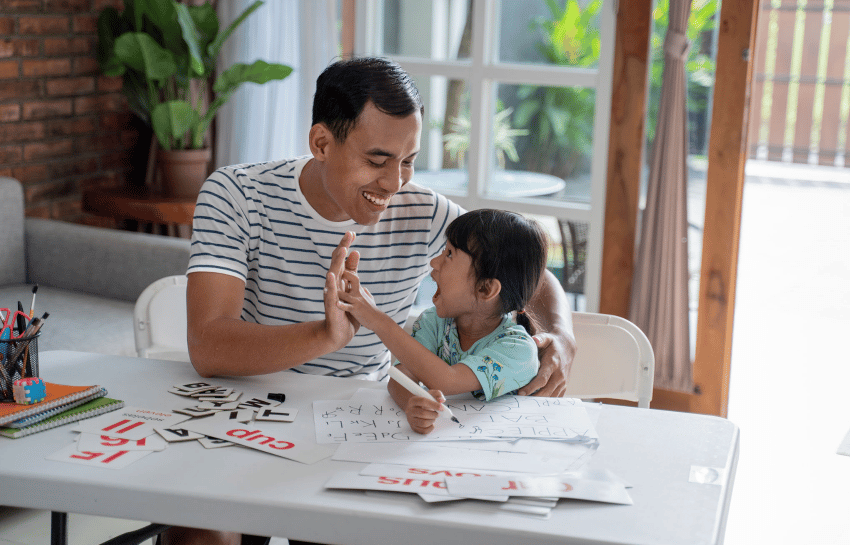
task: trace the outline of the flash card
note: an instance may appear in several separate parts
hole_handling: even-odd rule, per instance
[[[196,393],[202,391],[214,390],[218,387],[207,383],[201,382],[196,383],[191,383],[179,385],[174,385],[173,387],[178,389],[192,393]]]
[[[76,443],[72,443],[60,450],[46,457],[46,459],[64,462],[111,469],[121,469],[134,462],[152,453],[154,451],[130,451],[124,450],[113,452],[96,451],[92,452],[90,451],[82,452],[78,451]]]
[[[233,402],[238,400],[241,396],[243,392],[237,391],[232,391],[230,394],[224,397],[211,396],[203,393],[194,397],[200,401],[212,401]]]
[[[276,401],[267,400],[256,398],[252,398],[248,400],[243,401],[238,404],[237,408],[242,409],[247,409],[258,410],[262,409],[267,408],[277,407],[280,403]]]
[[[292,436],[292,432],[285,429],[286,427],[266,422],[247,425],[232,421],[220,414],[208,419],[194,420],[181,424],[186,428],[210,436],[216,437],[271,454],[307,464],[311,464],[328,457],[333,454],[334,449],[320,445],[316,445],[314,441],[302,435]]]
[[[261,420],[285,422],[291,422],[295,420],[298,411],[295,409],[270,408],[268,409],[262,409],[257,412],[256,420]]]
[[[223,398],[228,397],[234,390],[233,388],[217,387],[212,390],[205,390],[198,392],[192,394],[193,397],[200,397]]]
[[[254,411],[249,409],[241,409],[237,410],[226,411],[222,412],[222,417],[227,418],[228,420],[245,423],[252,421],[254,418]]]
[[[218,411],[211,409],[205,409],[194,407],[189,407],[185,408],[175,409],[173,412],[189,416],[195,418],[213,415]]]
[[[188,419],[187,416],[176,414],[169,412],[133,407],[126,407],[120,410],[111,412],[94,418],[81,421],[77,427],[77,431],[133,440],[140,439],[154,433],[155,427],[168,427]]]
[[[186,397],[190,397],[192,396],[192,392],[187,391],[174,387],[167,389],[167,392]]]
[[[199,439],[204,437],[202,434],[174,427],[172,428],[155,428],[155,430],[166,442],[179,442]]]
[[[202,409],[229,410],[236,409],[239,403],[238,401],[232,401],[211,400],[198,403],[197,408]]]
[[[167,442],[161,437],[155,434],[136,440],[132,440],[124,438],[113,438],[106,436],[87,433],[81,433],[77,442],[77,449],[82,452],[114,452],[123,450],[130,451],[146,450],[155,451],[159,451],[164,450],[167,446]]]
[[[212,437],[204,436],[197,440],[206,448],[211,449],[232,446],[233,443],[225,440],[219,439]]]

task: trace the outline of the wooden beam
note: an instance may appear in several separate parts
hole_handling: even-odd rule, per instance
[[[752,74],[759,0],[738,0],[733,2],[723,2],[719,20],[718,47],[716,63],[714,100],[708,158],[706,202],[694,372],[694,382],[700,394],[692,397],[691,412],[726,416],[727,411],[739,238],[745,168],[748,152],[746,147]]]
[[[620,6],[617,16],[613,74],[605,214],[601,278],[600,312],[619,316],[628,319],[634,263],[634,251],[644,135],[648,53],[651,24],[652,0],[634,0]]]
[[[341,46],[343,58],[351,58],[354,53],[356,13],[356,0],[342,0],[342,6],[341,15],[342,19],[341,32]]]

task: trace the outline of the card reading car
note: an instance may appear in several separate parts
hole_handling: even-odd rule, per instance
[[[91,451],[79,452],[76,442],[68,445],[62,449],[46,457],[47,460],[52,460],[69,463],[73,463],[95,467],[114,469],[121,469],[138,460],[150,454],[155,451],[132,451],[124,450],[111,452],[99,451]]]
[[[287,425],[270,422],[255,422],[247,425],[230,419],[220,414],[206,419],[197,419],[181,424],[183,428],[245,446],[288,459],[307,464],[311,464],[333,455],[334,449],[319,445],[308,436],[293,436]]]
[[[120,410],[111,412],[94,418],[81,421],[76,429],[81,432],[102,435],[117,438],[124,438],[132,440],[137,440],[155,433],[155,427],[165,428],[189,419],[189,416],[182,415],[171,412],[134,407],[126,407]]]

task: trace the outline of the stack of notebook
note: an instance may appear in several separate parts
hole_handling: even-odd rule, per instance
[[[44,400],[35,404],[25,405],[13,403],[0,403],[0,435],[12,438],[16,438],[91,417],[123,407],[124,402],[105,397],[108,391],[100,386],[70,386],[45,382],[46,396]]]

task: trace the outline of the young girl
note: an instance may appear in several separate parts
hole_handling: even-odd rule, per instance
[[[447,243],[443,252],[431,261],[437,291],[433,297],[434,307],[426,310],[415,323],[412,338],[388,316],[379,310],[367,289],[361,287],[355,274],[347,271],[341,279],[351,284],[349,293],[340,290],[338,306],[352,315],[364,326],[375,332],[399,362],[399,369],[417,381],[424,383],[439,402],[444,401],[443,393],[449,395],[472,391],[480,398],[488,400],[515,391],[531,381],[538,371],[537,347],[532,337],[534,330],[525,308],[537,288],[546,266],[546,235],[538,223],[511,212],[483,209],[469,212],[455,219],[446,230]],[[432,430],[441,406],[433,401],[410,393],[391,379],[388,388],[394,400],[404,409],[411,427],[424,435]]]

